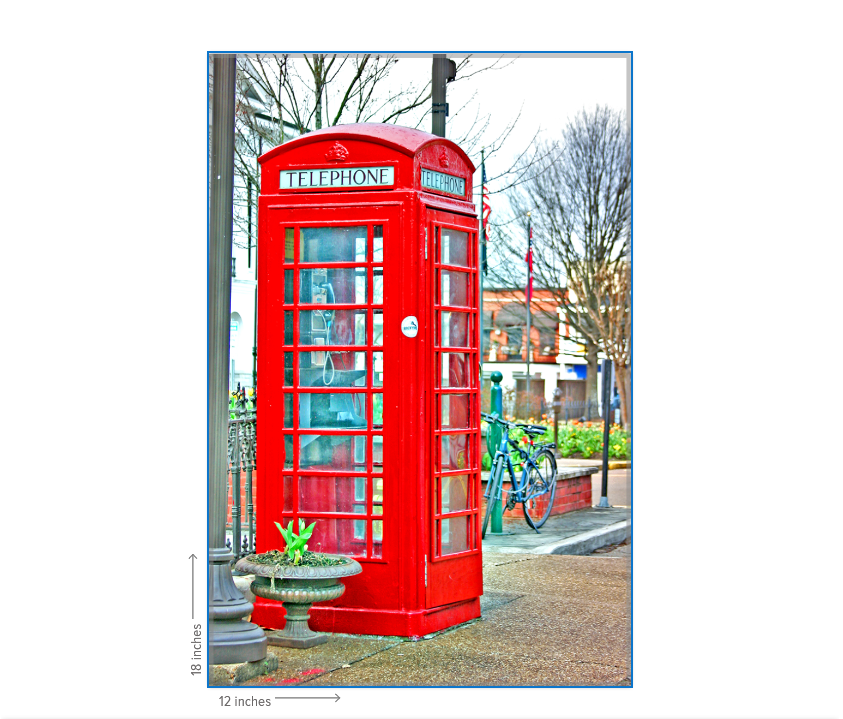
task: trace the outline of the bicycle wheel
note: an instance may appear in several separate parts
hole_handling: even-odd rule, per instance
[[[489,495],[487,500],[481,534],[481,539],[486,537],[485,536],[492,513],[492,509],[496,501],[499,501],[498,494],[498,489],[502,472],[502,468],[501,464],[502,458],[498,457],[492,467],[490,474],[488,489],[489,489]]]
[[[555,496],[557,470],[555,458],[552,452],[547,449],[543,449],[532,458],[533,464],[529,465],[529,471],[524,492],[524,499],[522,505],[526,521],[533,529],[538,529],[545,523],[551,512]]]

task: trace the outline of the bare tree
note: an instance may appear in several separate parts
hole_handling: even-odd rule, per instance
[[[600,346],[614,365],[617,385],[620,394],[623,424],[629,424],[629,400],[631,396],[631,379],[629,366],[631,358],[631,266],[627,260],[618,263],[602,265],[590,278],[585,272],[572,274],[568,280],[568,287],[573,293],[572,302],[581,297],[590,298],[582,304],[591,321],[584,325],[583,332],[591,342]]]
[[[608,300],[609,296],[620,291],[619,279],[628,273],[631,232],[631,146],[626,118],[620,113],[598,105],[593,112],[582,111],[566,125],[559,143],[545,142],[537,144],[532,153],[522,159],[523,172],[507,193],[512,213],[510,219],[496,227],[493,260],[489,272],[498,284],[515,288],[524,287],[528,216],[533,228],[533,261],[535,285],[551,292],[556,303],[563,308],[568,323],[584,341],[588,365],[587,397],[597,400],[597,352],[601,348],[623,365],[618,367],[619,376],[626,376],[630,355],[615,349],[615,332],[620,325],[607,317],[619,300]],[[524,304],[523,291],[512,290],[512,300]],[[632,339],[627,328],[624,341],[628,344]],[[622,396],[624,403],[629,392],[624,389]]]
[[[391,55],[337,55],[315,54],[300,56],[279,54],[238,56],[238,76],[235,172],[241,192],[235,210],[235,221],[240,235],[253,244],[257,210],[253,206],[261,184],[257,157],[269,149],[310,131],[343,123],[379,122],[400,124],[419,128],[431,114],[431,72],[420,74],[418,80],[400,84],[388,80],[402,58]],[[468,56],[457,61],[457,82],[467,82],[478,73],[505,67],[512,61],[502,58],[474,61]],[[460,137],[450,137],[470,154],[489,125],[489,115],[481,116],[478,109],[477,116],[467,122]],[[520,116],[520,112],[489,145],[487,156],[499,150]],[[475,97],[471,97],[451,112],[451,121],[462,113]]]

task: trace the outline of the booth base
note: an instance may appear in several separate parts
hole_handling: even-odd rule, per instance
[[[377,610],[349,607],[313,606],[310,611],[310,626],[314,631],[323,632],[418,638],[480,617],[480,601],[477,597],[444,606],[414,611],[386,610]],[[257,598],[250,620],[267,629],[282,629],[285,623],[285,611],[281,604]]]

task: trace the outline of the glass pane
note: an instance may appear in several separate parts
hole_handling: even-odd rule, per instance
[[[293,352],[284,352],[284,382],[283,386],[288,387],[293,385]]]
[[[383,268],[374,268],[373,283],[373,304],[383,304]]]
[[[468,429],[471,427],[470,416],[470,395],[466,394],[450,395],[445,394],[440,396],[441,402],[441,429]]]
[[[470,277],[467,273],[445,270],[440,270],[440,304],[461,307],[467,307],[471,306],[469,290],[470,286]]]
[[[372,344],[376,346],[383,346],[383,310],[373,310],[373,340]]]
[[[283,452],[282,456],[283,462],[284,469],[293,469],[293,437],[290,435],[283,435]]]
[[[284,428],[293,428],[293,395],[289,393],[283,393],[284,413],[284,420],[283,424]]]
[[[282,512],[292,512],[293,508],[293,478],[289,475],[284,475],[282,478]]]
[[[323,477],[301,476],[299,480],[299,510],[303,512],[334,513],[350,513],[354,512],[365,513],[366,506],[365,477]]]
[[[462,516],[441,521],[441,555],[448,555],[469,550],[468,537],[468,516]]]
[[[383,352],[373,352],[373,376],[372,387],[383,387]]]
[[[375,225],[374,228],[373,251],[373,263],[383,263],[383,225]]]
[[[460,476],[441,477],[441,513],[455,512],[469,509],[469,475],[458,475]]]
[[[366,352],[338,352],[316,351],[316,352],[299,352],[299,383],[301,387],[364,387],[366,383]]]
[[[471,466],[469,452],[469,435],[441,435],[441,444],[440,467],[441,471],[460,470],[469,468]]]
[[[293,345],[293,330],[294,326],[293,311],[284,311],[284,344],[288,346]]]
[[[354,539],[363,542],[366,540],[366,520],[354,520]],[[361,514],[365,514],[365,507],[357,506],[355,509],[355,513]]]
[[[299,397],[299,428],[366,428],[366,395],[362,393],[318,393],[300,392]]]
[[[374,428],[383,428],[383,393],[374,393],[373,398],[373,424]]]
[[[318,268],[300,270],[300,287],[299,302],[303,304],[367,304],[367,280],[365,268]]]
[[[366,471],[366,436],[332,435],[301,435],[299,439],[300,452],[299,467],[322,470],[342,470],[360,472]]]
[[[441,347],[466,347],[470,346],[469,324],[469,314],[460,312],[441,312]]]
[[[468,232],[444,228],[441,228],[441,251],[439,261],[440,263],[465,267],[469,267],[468,259],[469,257],[469,236]]]
[[[307,526],[316,521],[313,533],[308,541],[308,550],[313,551],[352,556],[366,556],[366,539],[356,539],[354,535],[354,526],[357,521],[352,519],[303,517]]]
[[[373,479],[373,501],[372,514],[379,515],[383,514],[383,477],[377,477]]]
[[[463,353],[441,353],[441,366],[440,387],[445,388],[467,388],[471,386],[470,375],[470,359],[471,355]]]
[[[327,310],[304,310],[299,312],[300,318],[299,344],[303,346],[310,345],[366,345],[366,333],[365,328],[366,310]]]
[[[294,270],[285,270],[284,273],[285,281],[284,300],[284,304],[288,304],[290,305],[294,304]]]
[[[372,557],[377,558],[381,558],[383,555],[382,547],[383,535],[383,520],[372,520],[372,526],[373,538]]]
[[[313,227],[300,229],[301,245],[301,253],[300,262],[367,262],[366,245],[367,229],[365,225],[355,227]]]
[[[284,263],[291,263],[295,260],[293,256],[294,250],[294,228],[285,228],[285,242]]]
[[[383,435],[373,435],[373,473],[383,473]]]

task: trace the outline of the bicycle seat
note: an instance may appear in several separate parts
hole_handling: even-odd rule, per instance
[[[519,425],[520,430],[521,429],[526,433],[532,436],[540,436],[545,433],[547,428],[542,426],[532,425]]]

